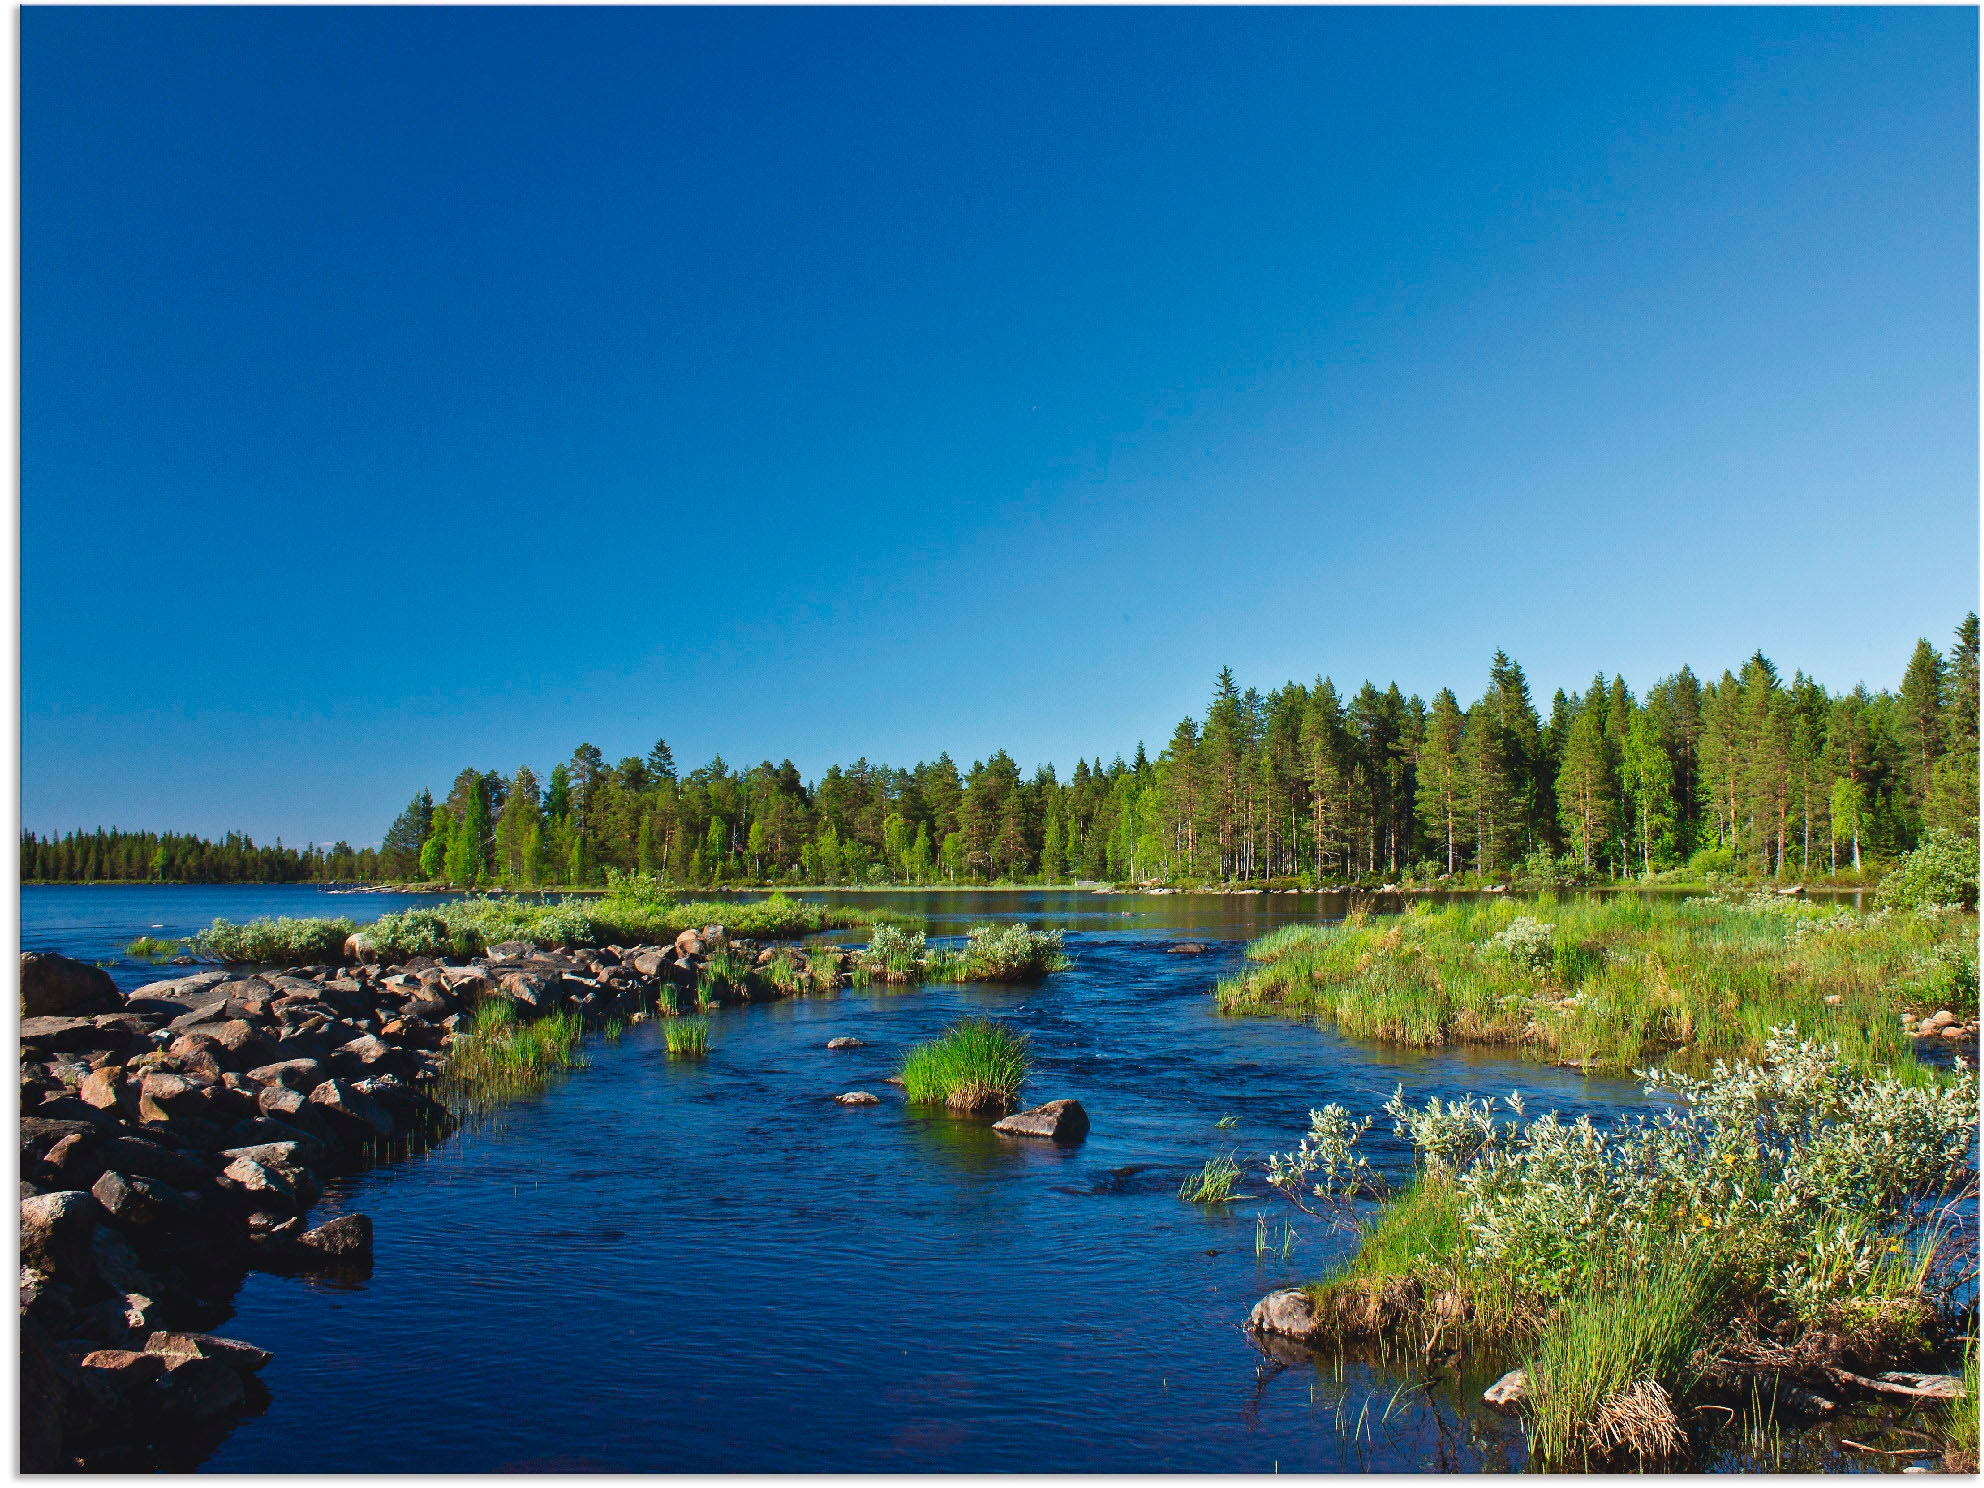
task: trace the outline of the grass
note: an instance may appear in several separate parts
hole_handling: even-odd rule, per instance
[[[1613,1070],[1631,1069],[1683,1051],[1682,1062],[1701,1067],[1720,1057],[1755,1057],[1773,1027],[1792,1023],[1840,1046],[1855,1068],[1912,1068],[1914,1043],[1901,1030],[1898,1014],[1947,1008],[1965,1018],[1978,1008],[1974,913],[1862,915],[1788,900],[1665,900],[1594,896],[1533,901],[1422,903],[1397,916],[1352,916],[1340,924],[1288,926],[1249,945],[1250,969],[1214,988],[1219,1009],[1229,1014],[1310,1017],[1358,1037],[1422,1047],[1468,1043],[1516,1046],[1544,1058]],[[1521,918],[1549,931],[1543,942],[1515,923]]]
[[[667,1053],[672,1057],[705,1057],[708,1053],[711,1045],[709,1021],[705,1017],[671,1020],[663,1027]]]
[[[166,960],[187,950],[188,942],[182,939],[159,938],[146,935],[136,938],[125,947],[126,955],[136,959],[156,961]]]
[[[1027,1036],[989,1019],[964,1019],[950,1026],[938,1039],[913,1046],[905,1054],[898,1071],[908,1101],[920,1104],[943,1104],[955,1110],[973,1112],[1008,1110],[1017,1104],[1017,1093],[1031,1065]]]
[[[456,1110],[483,1110],[504,1100],[537,1093],[557,1074],[584,1063],[579,1051],[584,1024],[578,1013],[556,1013],[528,1022],[519,1021],[514,1004],[493,998],[478,1005],[464,1037],[451,1045],[447,1070],[440,1087],[443,1098]]]
[[[1222,1204],[1236,1197],[1235,1189],[1244,1171],[1233,1153],[1210,1158],[1199,1172],[1186,1176],[1177,1193],[1182,1201],[1200,1204]]]
[[[349,918],[259,918],[240,925],[217,917],[209,928],[196,933],[188,942],[192,955],[225,963],[303,965],[342,961],[345,941],[358,927]]]
[[[1686,1445],[1673,1405],[1694,1384],[1693,1363],[1714,1334],[1721,1279],[1712,1253],[1668,1244],[1597,1274],[1564,1300],[1529,1357],[1531,1451],[1540,1466],[1585,1468],[1630,1455],[1643,1465],[1673,1456]]]
[[[1942,1424],[1945,1444],[1944,1467],[1947,1472],[1975,1474],[1979,1466],[1979,1366],[1977,1349],[1974,1338],[1967,1349],[1961,1376],[1962,1394],[1947,1404]]]

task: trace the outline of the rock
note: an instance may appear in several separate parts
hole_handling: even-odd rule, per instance
[[[20,1121],[21,1161],[24,1167],[41,1160],[60,1142],[73,1135],[88,1135],[97,1129],[88,1121],[56,1119],[36,1116],[23,1116]]]
[[[165,1025],[169,1031],[176,1033],[184,1032],[210,1024],[226,1021],[228,1004],[225,998],[204,1003],[174,1017]]]
[[[299,1236],[295,1242],[296,1249],[309,1257],[342,1264],[370,1261],[373,1244],[373,1227],[369,1216],[354,1213],[339,1216]]]
[[[1528,1378],[1526,1369],[1519,1368],[1510,1371],[1497,1380],[1484,1391],[1483,1401],[1492,1408],[1503,1413],[1512,1413],[1526,1400],[1528,1391]]]
[[[719,923],[702,926],[701,935],[704,942],[713,948],[722,948],[729,943],[727,928]]]
[[[891,1075],[884,1078],[884,1083],[886,1083],[900,1087],[906,1083],[900,1075]]]
[[[53,1145],[42,1161],[60,1189],[83,1189],[94,1183],[104,1170],[99,1141],[94,1133],[71,1133]]]
[[[141,1175],[157,1179],[175,1189],[182,1190],[197,1189],[209,1181],[209,1171],[192,1159],[158,1141],[134,1135],[109,1139],[104,1145],[105,1165],[127,1175]]]
[[[489,947],[490,956],[500,960],[510,960],[527,958],[535,953],[538,948],[531,942],[519,940],[506,940]]]
[[[139,1175],[128,1175],[112,1170],[104,1173],[91,1188],[91,1195],[109,1218],[122,1227],[136,1231],[148,1231],[169,1217],[189,1213],[192,1207],[181,1193],[159,1180]]]
[[[239,1409],[247,1402],[246,1388],[237,1369],[230,1361],[190,1354],[162,1354],[166,1367],[165,1396],[170,1413],[198,1421],[216,1419]]]
[[[698,957],[705,955],[705,942],[695,929],[686,929],[679,933],[674,943],[677,956],[681,958]]]
[[[347,936],[342,947],[342,954],[345,961],[367,965],[376,964],[378,957],[377,949],[374,943],[364,932],[360,931]]]
[[[1830,1006],[1838,1006],[1842,1004],[1844,998],[1839,994],[1829,994],[1823,998],[1824,1004]]]
[[[172,1073],[154,1072],[143,1076],[140,1086],[138,1112],[141,1122],[165,1122],[175,1118],[203,1114],[211,1102],[212,1084]]]
[[[20,1264],[54,1278],[69,1280],[84,1278],[94,1270],[93,1244],[100,1208],[87,1192],[66,1189],[21,1200]]]
[[[259,1207],[271,1204],[290,1213],[305,1211],[318,1194],[320,1187],[311,1171],[299,1163],[277,1159],[266,1149],[258,1149],[261,1157],[235,1156],[220,1175],[219,1182]]]
[[[1926,1027],[1938,1030],[1945,1028],[1957,1022],[1954,1014],[1947,1010],[1939,1010],[1924,1022]]]
[[[20,1025],[21,1048],[38,1056],[103,1047],[104,1043],[101,1032],[91,1018],[75,1016],[38,1016],[22,1018]]]
[[[250,1079],[263,1086],[278,1085],[306,1096],[331,1075],[329,1070],[318,1059],[298,1058],[266,1064],[247,1070]]]
[[[20,960],[20,992],[21,1014],[24,1018],[85,1016],[100,1013],[116,1013],[124,1010],[125,1002],[108,973],[98,967],[50,952],[22,952]]]
[[[394,1129],[392,1118],[376,1101],[337,1078],[331,1078],[318,1085],[308,1098],[308,1105],[314,1107],[350,1135],[390,1138]]]
[[[533,1009],[548,1009],[555,1000],[553,979],[536,973],[512,972],[503,977],[498,989],[498,995]]]
[[[276,1056],[275,1046],[255,1025],[243,1019],[232,1019],[221,1023],[210,1030],[210,1037],[223,1053],[221,1060],[223,1068],[232,1071],[243,1071],[272,1062]]]
[[[1185,942],[1173,945],[1167,948],[1166,954],[1183,955],[1196,955],[1203,954],[1207,949],[1204,944],[1196,942]]]
[[[166,1374],[166,1362],[163,1356],[153,1352],[122,1349],[100,1349],[84,1356],[80,1362],[82,1369],[100,1371],[105,1380],[121,1392],[128,1394],[151,1385]]]
[[[880,1098],[869,1092],[857,1090],[844,1093],[835,1097],[836,1102],[845,1106],[863,1106],[880,1104]]]
[[[1320,1337],[1321,1330],[1315,1314],[1313,1301],[1307,1293],[1298,1289],[1281,1289],[1268,1294],[1258,1301],[1248,1317],[1247,1328],[1252,1332],[1270,1334],[1303,1342],[1312,1342]]]
[[[151,1334],[146,1343],[146,1351],[168,1359],[191,1357],[221,1360],[240,1370],[256,1373],[273,1358],[271,1352],[247,1343],[210,1334],[160,1331]]]
[[[1807,894],[1804,885],[1800,884],[1791,885],[1778,887],[1774,892],[1780,897],[1803,897]]]
[[[20,1359],[19,1470],[24,1474],[54,1473],[67,1466],[61,1451],[67,1400],[72,1391],[66,1386],[74,1367],[64,1358],[37,1317],[24,1313],[20,1320]]]
[[[142,1265],[127,1241],[112,1227],[98,1225],[92,1237],[92,1257],[99,1279],[116,1291],[128,1293],[155,1294],[159,1289],[159,1283]]]
[[[121,1070],[109,1067],[94,1069],[77,1089],[78,1098],[95,1109],[113,1112],[119,1108],[124,1081]]]
[[[1959,1040],[1965,1037],[1965,1030],[1957,1026],[1948,1026],[1941,1030],[1941,1037],[1946,1040]]]
[[[1043,1139],[1065,1143],[1081,1141],[1090,1131],[1090,1121],[1083,1106],[1076,1100],[1062,1099],[1049,1102],[1004,1118],[993,1123],[993,1130],[1011,1136]]]
[[[826,1048],[831,1049],[841,1049],[865,1047],[865,1041],[853,1036],[838,1036],[827,1041]]]

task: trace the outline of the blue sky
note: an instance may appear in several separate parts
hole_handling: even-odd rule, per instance
[[[22,825],[42,831],[103,824],[374,842],[409,794],[462,768],[547,767],[586,739],[615,759],[667,736],[682,761],[974,759],[1004,746],[1026,767],[1158,746],[1225,665],[1262,688],[1319,674],[1477,696],[1497,645],[1523,663],[1539,696],[1617,670],[1637,689],[1686,663],[1713,673],[1757,648],[1834,686],[1894,684],[1918,634],[1941,644],[1978,595],[1978,20],[1975,10],[197,10],[30,8],[22,12]]]

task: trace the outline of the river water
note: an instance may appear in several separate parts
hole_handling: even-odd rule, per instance
[[[376,1265],[362,1284],[250,1275],[222,1331],[275,1351],[262,1377],[270,1397],[197,1466],[236,1471],[1455,1471],[1522,1467],[1522,1430],[1477,1406],[1485,1380],[1341,1360],[1285,1368],[1263,1358],[1239,1327],[1264,1291],[1314,1276],[1353,1243],[1250,1181],[1246,1199],[1211,1210],[1180,1201],[1178,1182],[1218,1153],[1254,1158],[1296,1145],[1311,1107],[1330,1101],[1371,1113],[1402,1083],[1410,1099],[1521,1090],[1533,1109],[1609,1115],[1642,1100],[1636,1085],[1508,1058],[1370,1047],[1300,1023],[1218,1017],[1206,992],[1255,934],[1342,908],[1315,896],[1109,896],[1043,893],[860,896],[925,918],[939,934],[994,919],[1063,926],[1075,966],[1038,986],[867,990],[718,1012],[706,1062],[669,1061],[649,1024],[587,1042],[587,1067],[420,1156],[335,1183],[318,1214],[361,1209],[376,1222]],[[985,1122],[908,1109],[885,1079],[903,1048],[967,1013],[1006,1017],[1030,1033],[1036,1062],[1024,1099],[1079,1098],[1094,1122],[1086,1143],[1065,1148],[998,1137]],[[22,944],[107,962],[136,934],[182,935],[218,916],[343,913],[363,921],[412,899],[288,888],[26,888]],[[1853,1467],[1810,1432],[1783,1445],[1785,1468]],[[1376,1165],[1403,1174],[1410,1156],[1381,1122],[1365,1141]],[[831,1097],[852,1088],[878,1093],[880,1106],[841,1108]],[[112,964],[126,988],[162,974],[146,965]],[[1775,1466],[1740,1452],[1705,1466]],[[1207,945],[1199,956],[1167,952],[1186,938]],[[866,1047],[827,1051],[845,1033]]]

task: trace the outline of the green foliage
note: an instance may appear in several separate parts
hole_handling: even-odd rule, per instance
[[[1416,905],[1406,914],[1285,928],[1249,946],[1249,969],[1213,989],[1223,1013],[1324,1019],[1350,1035],[1424,1047],[1471,1043],[1520,1047],[1545,1057],[1622,1070],[1669,1056],[1700,1067],[1716,1057],[1760,1055],[1772,1027],[1794,1023],[1841,1045],[1854,1068],[1916,1069],[1912,1042],[1900,1028],[1900,1011],[1959,1005],[1973,968],[1976,919],[1968,915],[1865,915],[1768,894],[1745,902],[1606,896],[1563,899],[1550,908],[1553,952],[1544,960],[1542,941],[1516,922],[1533,919],[1505,898]],[[1533,949],[1511,955],[1512,935]]]
[[[1634,1253],[1592,1274],[1564,1302],[1541,1335],[1529,1361],[1531,1453],[1541,1467],[1590,1467],[1626,1455],[1646,1463],[1676,1454],[1685,1443],[1672,1404],[1696,1382],[1692,1362],[1720,1323],[1722,1274],[1713,1255],[1696,1247],[1656,1242],[1646,1252]]]
[[[1031,1066],[1027,1036],[989,1019],[964,1019],[950,1026],[938,1039],[912,1046],[905,1054],[898,1071],[908,1101],[919,1104],[943,1104],[962,1111],[1011,1109]]]
[[[1967,1347],[1961,1376],[1963,1393],[1946,1405],[1943,1422],[1946,1450],[1945,1468],[1953,1472],[1976,1473],[1978,1466],[1979,1452],[1978,1445],[1980,1418],[1979,1365],[1975,1339]]]
[[[147,935],[138,937],[128,944],[125,949],[127,955],[136,959],[156,961],[168,959],[184,952],[188,947],[188,941],[182,939],[160,938]]]
[[[492,998],[478,1005],[464,1037],[451,1044],[448,1067],[440,1086],[442,1097],[457,1111],[480,1110],[542,1090],[554,1075],[584,1063],[579,1050],[584,1022],[578,1013],[556,1013],[528,1022],[520,1021],[514,1003]]]
[[[868,945],[859,955],[859,962],[872,980],[889,983],[903,983],[913,980],[921,969],[926,953],[926,937],[923,931],[907,932],[891,925],[877,925]]]
[[[1037,981],[1072,964],[1062,949],[1062,935],[1058,929],[1033,930],[1021,922],[1004,926],[983,925],[970,928],[966,946],[958,950],[941,949],[928,956],[926,976],[931,981],[1024,983]]]
[[[349,918],[277,918],[261,918],[239,925],[217,917],[211,926],[191,937],[189,944],[194,956],[227,963],[297,965],[336,963],[342,959],[345,940],[358,928]]]
[[[1177,1194],[1182,1201],[1200,1204],[1222,1204],[1236,1197],[1236,1187],[1244,1171],[1237,1159],[1237,1154],[1230,1153],[1210,1158],[1198,1172],[1188,1175],[1181,1184]]]
[[[708,1054],[711,1044],[709,1019],[701,1017],[672,1019],[664,1026],[664,1036],[667,1053],[673,1057],[701,1058]]]
[[[1877,902],[1885,908],[1920,909],[1942,906],[1976,909],[1979,889],[1978,843],[1949,832],[1932,831],[1919,847],[1901,857],[1895,868],[1883,878],[1877,891]]]

